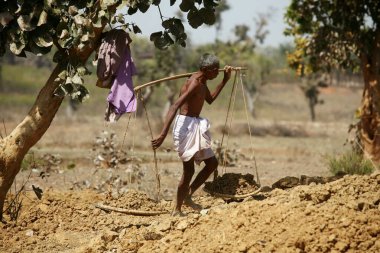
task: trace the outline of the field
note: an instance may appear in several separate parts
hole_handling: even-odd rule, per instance
[[[16,179],[16,185],[8,199],[8,205],[19,188],[25,183],[25,189],[18,199],[23,201],[17,222],[13,221],[0,225],[0,252],[380,252],[380,203],[379,173],[368,176],[349,176],[324,184],[301,185],[287,189],[276,189],[237,201],[213,197],[200,189],[195,198],[203,207],[201,213],[186,208],[187,217],[178,218],[165,214],[157,216],[136,216],[100,210],[94,206],[99,202],[121,208],[151,211],[170,211],[182,170],[180,161],[172,147],[171,134],[157,153],[161,182],[161,194],[159,203],[152,201],[156,196],[156,186],[153,153],[150,147],[150,135],[146,117],[128,120],[128,116],[124,116],[115,124],[105,124],[103,120],[106,91],[97,89],[92,84],[89,88],[93,98],[79,107],[78,111],[68,117],[66,101],[46,134],[25,158],[22,170]],[[354,114],[360,103],[361,90],[357,88],[333,87],[322,89],[319,97],[325,101],[316,108],[317,121],[311,123],[306,99],[297,84],[269,83],[261,88],[255,106],[255,117],[249,116],[252,132],[252,139],[249,134],[242,98],[239,93],[230,132],[224,136],[224,146],[229,157],[229,166],[219,165],[219,174],[232,173],[252,174],[264,186],[271,186],[280,179],[305,176],[327,178],[331,176],[327,164],[328,156],[341,154],[350,149],[346,144],[349,124],[355,123]],[[226,89],[215,105],[205,106],[203,116],[210,119],[213,139],[218,141],[222,138],[230,88]],[[1,116],[4,120],[4,127],[8,132],[13,129],[27,111],[25,104],[32,103],[26,94],[23,101],[4,102],[2,93]],[[162,125],[160,103],[152,103],[148,107],[153,133],[158,134]],[[32,188],[43,190],[42,198],[38,199]],[[16,97],[24,94],[15,88],[10,93]],[[161,86],[156,92],[164,94]]]

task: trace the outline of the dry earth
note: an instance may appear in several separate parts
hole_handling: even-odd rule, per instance
[[[101,194],[91,191],[46,191],[40,200],[31,194],[24,198],[23,206],[24,210],[16,223],[2,224],[0,230],[0,252],[7,252],[380,252],[380,173],[369,176],[346,176],[336,181],[325,184],[302,185],[288,190],[275,189],[238,202],[219,199],[204,194],[195,198],[204,208],[200,213],[185,209],[188,217],[172,217],[168,214],[147,217],[126,215],[121,213],[103,211],[93,205],[99,202],[122,208],[144,210],[170,210],[171,203],[164,200],[157,203],[141,193],[131,190],[119,195]]]
[[[122,118],[116,125],[104,126],[99,106],[95,110],[91,107],[81,109],[83,113],[69,120],[60,112],[43,138],[30,152],[24,164],[26,169],[18,175],[15,188],[19,188],[26,181],[25,190],[20,196],[22,206],[16,223],[8,214],[4,215],[8,224],[0,224],[0,252],[380,252],[380,175],[362,176],[348,176],[333,182],[322,184],[317,181],[308,185],[301,185],[284,190],[276,189],[237,201],[213,197],[202,191],[197,192],[195,200],[205,208],[199,213],[185,207],[186,217],[176,218],[166,214],[155,216],[135,216],[101,210],[95,206],[98,202],[115,207],[151,211],[170,211],[181,170],[179,161],[172,149],[171,139],[167,138],[158,154],[161,183],[162,200],[158,203],[149,198],[155,196],[155,179],[149,133],[145,120],[138,120],[130,126],[124,147],[121,142],[127,123],[127,117]],[[257,105],[257,116],[253,121],[253,148],[249,137],[244,112],[238,111],[228,141],[230,167],[220,166],[220,173],[254,174],[257,164],[261,185],[270,185],[287,176],[300,179],[301,175],[331,177],[324,156],[343,152],[349,148],[343,145],[347,137],[348,124],[352,122],[352,115],[360,101],[360,90],[341,88],[331,88],[320,93],[325,104],[317,107],[317,122],[310,122],[306,104],[299,89],[289,85],[272,84],[262,88]],[[120,158],[126,154],[127,160],[113,168],[115,154],[104,161],[99,156],[100,150],[93,147],[104,130],[116,133],[115,146],[124,150],[116,155]],[[257,188],[249,175],[244,180],[240,178],[225,182],[218,188],[229,194],[243,194]],[[204,116],[211,119],[213,139],[220,140],[225,116],[225,105],[220,107],[206,108]],[[9,110],[2,112],[5,119],[5,127],[9,130],[15,126],[25,112],[19,114]],[[40,201],[34,193],[31,186],[42,188],[43,192]],[[153,121],[154,133],[160,130],[160,122],[156,117]],[[14,196],[8,195],[9,202]]]

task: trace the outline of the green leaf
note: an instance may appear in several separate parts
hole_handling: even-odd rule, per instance
[[[40,15],[39,18],[37,25],[38,26],[40,26],[46,24],[48,19],[48,14],[47,12],[43,10]]]
[[[76,69],[76,70],[79,76],[82,76],[91,74],[91,73],[86,67],[82,66],[81,66]]]
[[[102,25],[102,20],[103,18],[102,17],[98,17],[95,22],[94,19],[92,23],[95,28],[100,28],[104,25]]]
[[[66,38],[68,39],[58,40],[58,42],[62,48],[70,48],[74,43],[74,39],[75,38],[71,37]]]
[[[41,56],[46,54],[50,52],[51,48],[51,46],[49,47],[40,47],[32,40],[30,40],[28,44],[30,51],[34,54],[38,56]]]
[[[10,48],[10,51],[16,55],[17,55],[21,54],[26,45],[17,41],[14,41],[9,44]]]
[[[218,6],[218,4],[213,1],[215,0],[204,0],[203,3],[204,1],[204,6],[207,8],[212,8]]]
[[[165,40],[170,44],[174,44],[174,41],[173,40],[167,32],[165,32],[164,35]]]
[[[83,80],[79,75],[77,72],[72,78],[72,83],[81,85],[82,83],[83,85]]]
[[[55,89],[53,93],[55,96],[61,97],[65,97],[67,93],[63,87],[62,86],[61,84],[60,86]]]
[[[190,10],[187,16],[188,21],[190,25],[190,26],[196,29],[197,28],[203,24],[202,16],[198,14],[200,13],[198,11],[194,6],[194,8]]]
[[[194,6],[194,1],[192,0],[182,0],[182,1],[179,7],[180,7],[180,8],[183,12],[187,12],[191,10]]]
[[[17,20],[17,22],[19,26],[22,31],[31,31],[35,29],[37,27],[34,25],[32,25],[31,21],[31,17],[28,15],[21,15]]]
[[[74,87],[72,83],[68,82],[69,83],[62,84],[61,86],[65,93],[65,95],[67,95],[73,93],[74,89]]]
[[[68,12],[70,16],[76,16],[74,15],[78,14],[78,8],[76,6],[72,5],[70,7],[69,5]]]
[[[130,7],[127,12],[129,14],[127,15],[132,15],[136,13],[138,9],[136,8],[134,8]]]
[[[173,6],[175,4],[176,0],[170,0],[170,6]]]
[[[119,14],[116,19],[117,21],[118,22],[122,24],[125,24],[125,20],[123,15],[121,14]]]
[[[199,10],[199,14],[202,18],[204,23],[208,25],[213,25],[215,22],[215,14],[213,9],[203,8]]]
[[[77,98],[81,103],[83,102],[89,98],[89,92],[86,87],[82,86],[84,85],[79,85],[78,89],[79,95],[78,93]]]
[[[161,37],[163,33],[160,31],[161,32],[156,32],[151,34],[150,37],[150,41],[154,41]]]
[[[179,41],[185,41],[187,38],[187,34],[185,33],[184,33],[180,34],[180,35],[176,37],[176,41],[180,43],[182,43]]]
[[[5,27],[15,18],[8,12],[1,12],[0,15],[0,24],[4,27]]]
[[[62,79],[60,80],[65,80],[68,74],[66,70],[61,71],[58,75],[58,78]]]
[[[75,24],[80,25],[82,25],[86,23],[86,18],[81,15],[80,16],[79,14],[75,16],[74,19]]]
[[[155,40],[154,39],[154,43],[157,48],[162,50],[167,49],[170,43],[165,37],[161,37],[159,38]]]
[[[138,26],[136,25],[132,25],[133,31],[135,34],[139,33],[143,33],[142,32]]]
[[[42,34],[36,34],[36,35],[32,37],[32,40],[38,45],[36,46],[43,47],[49,47],[53,45],[53,39],[51,35],[48,33],[46,32]]]
[[[83,35],[80,40],[82,41],[80,42],[88,42],[89,40],[89,34],[87,33]]]
[[[166,29],[169,29],[170,25],[171,27],[172,21],[171,19],[168,19],[162,22],[162,26]]]
[[[110,7],[118,3],[118,0],[102,0],[101,3],[101,9],[105,10],[109,8],[107,7]]]
[[[149,3],[143,2],[138,2],[137,6],[139,10],[143,13],[144,13],[148,10],[150,6]]]

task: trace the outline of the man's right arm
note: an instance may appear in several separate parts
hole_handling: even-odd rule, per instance
[[[168,133],[171,124],[174,119],[175,116],[177,111],[186,101],[193,93],[198,84],[198,82],[194,78],[188,85],[188,87],[186,91],[181,94],[181,95],[170,107],[165,120],[163,128],[159,136],[156,138],[152,140],[152,146],[155,150],[156,149],[162,144]]]

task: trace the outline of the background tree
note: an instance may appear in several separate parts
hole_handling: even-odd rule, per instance
[[[3,75],[2,65],[3,63],[1,58],[0,60],[0,92],[4,91],[3,90],[3,80],[2,73]]]
[[[285,33],[294,37],[296,49],[289,58],[289,64],[300,72],[303,64],[307,73],[315,72],[322,69],[328,71],[335,68],[351,69],[361,71],[364,79],[364,87],[357,128],[361,143],[367,156],[371,157],[375,162],[380,163],[380,35],[380,1],[376,0],[338,0],[334,1],[328,0],[315,1],[311,0],[292,0],[286,14],[286,20],[289,26]]]
[[[17,56],[26,57],[26,51],[36,55],[45,55],[51,51],[53,47],[57,50],[53,59],[57,64],[47,81],[39,93],[34,104],[26,117],[10,134],[0,141],[0,219],[2,219],[2,212],[6,195],[20,169],[21,163],[25,155],[31,147],[37,143],[49,127],[66,94],[81,101],[89,96],[83,82],[83,76],[89,73],[85,65],[87,60],[100,43],[104,28],[109,24],[116,21],[121,24],[121,28],[137,33],[141,31],[136,24],[125,22],[125,17],[131,15],[139,11],[144,13],[153,5],[159,6],[161,0],[131,0],[127,1],[115,0],[44,0],[12,1],[0,0],[0,56],[3,56],[7,49]],[[210,0],[181,0],[180,9],[187,14],[187,20],[192,27],[196,28],[204,24],[212,25],[215,21],[214,8],[218,5],[218,1]],[[149,38],[157,48],[164,49],[175,43],[186,47],[186,34],[181,20],[177,18],[161,19],[163,30],[152,34]],[[118,6],[128,6],[127,14],[115,15]],[[171,0],[170,5],[174,4],[177,0]]]

